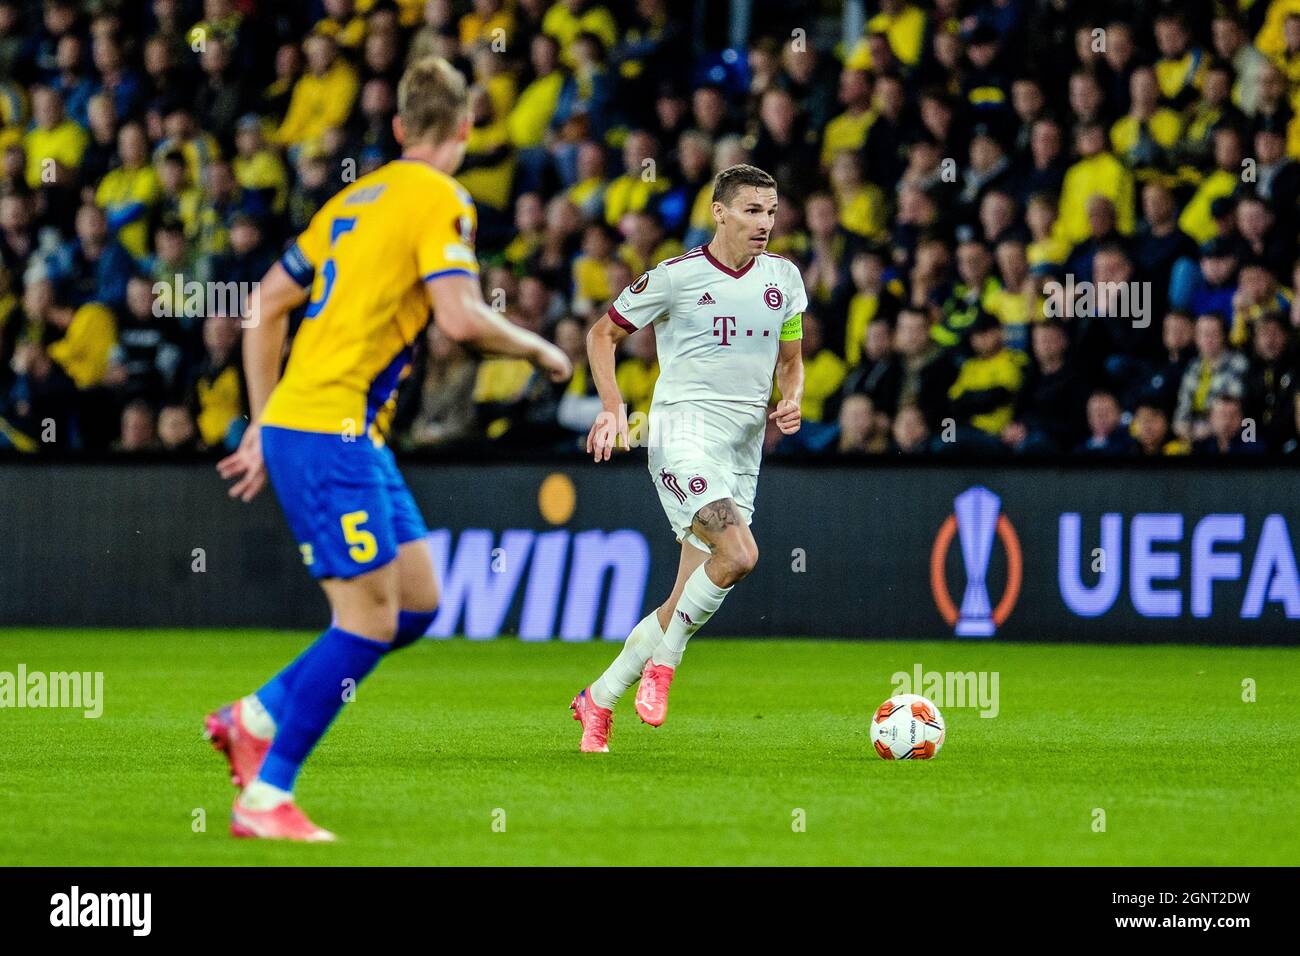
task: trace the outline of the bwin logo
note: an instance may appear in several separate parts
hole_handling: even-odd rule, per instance
[[[991,637],[1011,613],[1019,596],[1022,580],[1023,563],[1019,539],[1009,519],[1000,512],[1001,499],[983,486],[973,486],[954,499],[954,512],[947,517],[936,535],[931,553],[930,572],[932,594],[940,614],[958,637]],[[1005,552],[1007,569],[1005,590],[997,605],[992,606],[987,587],[987,577],[995,537],[1000,541]],[[953,601],[947,583],[946,562],[954,537],[958,539],[962,561],[966,574],[966,583],[960,608]]]
[[[58,893],[51,897],[50,926],[57,927],[129,927],[137,937],[150,935],[151,929],[151,893],[81,893],[79,887],[74,884],[69,893]]]

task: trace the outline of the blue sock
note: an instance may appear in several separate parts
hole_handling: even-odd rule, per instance
[[[388,645],[332,626],[296,662],[297,672],[283,708],[284,712],[273,743],[259,774],[259,779],[283,790],[291,791],[302,764],[324,734],[343,706],[344,681],[351,679],[357,686],[371,672],[388,649]]]
[[[292,688],[301,664],[308,654],[309,647],[261,687],[256,693],[257,698],[278,726],[283,717],[287,698]],[[388,648],[390,652],[406,647],[425,635],[436,615],[436,611],[412,611],[400,610],[395,638]]]
[[[282,721],[287,700],[298,672],[315,643],[313,643],[256,691],[255,695],[277,725]]]
[[[436,616],[436,611],[414,611],[400,610],[399,614],[398,623],[395,637],[389,650],[397,650],[408,646],[424,636]]]

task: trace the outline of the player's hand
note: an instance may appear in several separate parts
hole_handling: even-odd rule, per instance
[[[801,422],[800,405],[788,399],[782,399],[777,405],[776,409],[768,416],[769,420],[774,420],[782,434],[787,435],[795,434],[800,430]]]
[[[572,376],[573,371],[571,363],[566,354],[556,346],[548,342],[543,342],[539,347],[536,355],[533,359],[533,363],[537,368],[546,373],[551,381],[557,383],[568,381]]]
[[[260,443],[260,425],[250,424],[245,431],[238,448],[235,452],[218,462],[217,469],[223,479],[235,481],[228,490],[229,496],[249,503],[261,490],[266,482],[266,473]]]
[[[587,453],[593,455],[594,462],[599,462],[609,460],[615,447],[627,450],[630,446],[628,434],[628,424],[625,405],[621,405],[615,410],[605,409],[598,415],[589,432],[587,443]]]

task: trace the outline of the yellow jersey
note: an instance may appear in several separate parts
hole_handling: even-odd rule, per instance
[[[392,396],[410,361],[413,345],[432,313],[424,282],[454,273],[477,277],[478,267],[473,245],[477,216],[470,196],[453,178],[417,161],[397,160],[356,181],[327,201],[280,262],[298,284],[311,287],[311,296],[291,349],[288,363],[262,414],[262,423],[296,430],[358,436],[366,433]]]

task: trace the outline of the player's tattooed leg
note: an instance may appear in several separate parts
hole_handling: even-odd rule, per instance
[[[702,507],[693,518],[692,530],[704,540],[709,542],[715,536],[720,534],[728,527],[742,524],[742,520],[732,499],[724,498],[710,503]]]
[[[706,564],[710,580],[719,587],[730,587],[748,574],[756,564],[758,555],[757,547],[748,527],[733,499],[727,498],[706,504],[695,514],[691,530],[710,547],[712,554]]]

